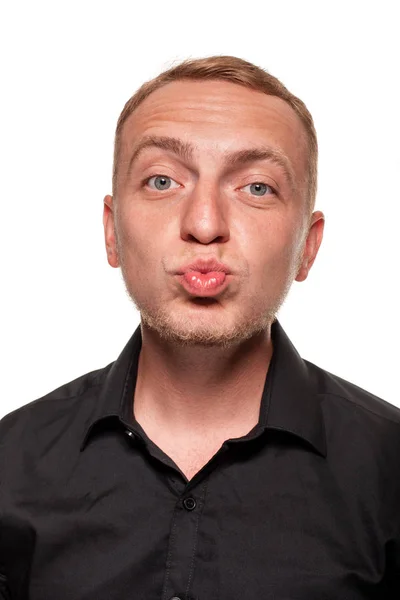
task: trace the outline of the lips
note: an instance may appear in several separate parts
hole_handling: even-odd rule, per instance
[[[190,295],[198,297],[205,297],[214,296],[222,292],[228,284],[228,277],[230,270],[227,266],[213,259],[199,259],[194,262],[184,266],[178,272],[179,280],[182,285]]]
[[[184,266],[178,270],[177,274],[180,275],[184,274],[188,272],[198,272],[204,274],[214,272],[229,274],[231,270],[225,265],[212,258],[213,259],[199,259],[189,264]]]

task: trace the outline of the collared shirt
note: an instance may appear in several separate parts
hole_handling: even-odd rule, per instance
[[[134,418],[132,408],[142,339],[139,326],[115,363],[85,375],[4,417],[0,422],[0,600],[257,600],[323,600],[400,599],[400,409],[300,358],[277,320],[272,326],[273,356],[265,381],[258,424],[245,437],[225,440],[217,454],[189,481],[169,456],[152,442]]]

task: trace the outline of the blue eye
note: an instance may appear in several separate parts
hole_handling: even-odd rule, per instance
[[[146,179],[146,183],[149,185],[150,189],[156,189],[160,191],[167,190],[174,187],[180,187],[178,186],[180,185],[171,178],[167,176],[161,175],[156,175]],[[149,183],[154,180],[153,182],[155,187]],[[174,186],[172,184],[172,183],[177,184]]]
[[[255,194],[252,194],[258,196],[262,196],[266,195],[267,190],[270,190],[270,193],[274,194],[275,190],[270,186],[262,182],[257,182],[246,185],[242,188],[244,189],[250,186],[250,192]]]

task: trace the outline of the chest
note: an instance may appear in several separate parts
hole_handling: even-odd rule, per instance
[[[389,598],[382,586],[387,566],[393,560],[385,556],[388,536],[380,519],[382,508],[378,503],[379,487],[372,477],[360,477],[354,466],[337,473],[330,464],[304,449],[288,448],[281,444],[260,444],[225,452],[206,473],[187,483],[173,469],[138,446],[131,449],[129,439],[100,438],[85,451],[71,470],[62,472],[57,482],[46,480],[43,472],[38,473],[36,486],[30,488],[29,502],[20,502],[21,490],[16,490],[1,517],[0,558],[8,557],[11,548],[2,546],[5,531],[9,531],[16,554],[4,574],[12,577],[16,568],[15,585],[19,585],[21,573],[30,571],[30,600],[37,600],[124,600],[128,598],[173,598],[208,600],[256,599],[271,600],[361,600]],[[219,441],[205,452],[199,443],[180,450],[179,444],[171,457],[188,476],[201,468],[219,450]],[[112,456],[112,472],[104,468],[107,457]]]
[[[173,460],[189,481],[217,454],[225,440],[215,440],[213,443],[197,441],[196,443],[175,445],[160,442],[159,446],[167,456]]]
[[[151,442],[157,446],[166,456],[170,458],[186,477],[189,481],[220,451],[226,440],[234,438],[240,438],[244,436],[254,427],[255,423],[250,422],[241,425],[234,430],[220,430],[216,432],[205,431],[202,433],[193,433],[180,436],[176,436],[166,435],[162,429],[151,428],[146,424],[146,433]]]

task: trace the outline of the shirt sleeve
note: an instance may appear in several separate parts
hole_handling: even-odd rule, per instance
[[[386,557],[386,564],[385,575],[383,583],[382,600],[400,600],[400,527],[398,530],[398,534],[387,542],[385,555]]]
[[[0,514],[0,600],[26,600],[29,595],[30,569],[32,560],[36,537],[32,527],[25,523],[23,519],[9,515]]]
[[[12,600],[8,590],[7,581],[5,577],[0,572],[0,600]]]

